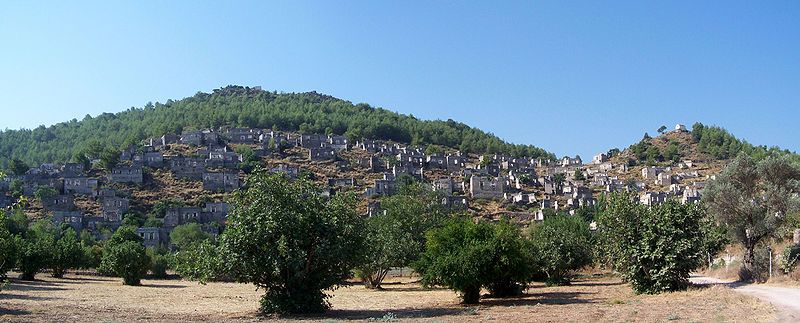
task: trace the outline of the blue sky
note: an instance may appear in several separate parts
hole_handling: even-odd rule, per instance
[[[0,128],[31,128],[104,112],[116,112],[151,101],[177,99],[230,84],[248,85],[286,92],[315,90],[355,102],[362,102],[427,119],[453,119],[482,128],[512,142],[533,144],[559,154],[590,156],[613,147],[625,147],[662,125],[702,123],[720,125],[750,142],[800,150],[800,1],[621,1],[421,2],[399,1],[251,1],[82,1],[78,3],[12,1],[0,3]]]

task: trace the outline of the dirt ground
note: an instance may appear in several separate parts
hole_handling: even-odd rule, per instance
[[[423,289],[408,278],[392,279],[383,291],[368,290],[357,284],[335,290],[331,301],[333,309],[323,316],[305,317],[283,317],[282,320],[356,320],[495,321],[577,322],[594,321],[670,321],[756,322],[776,320],[776,311],[772,306],[721,286],[694,288],[688,291],[658,295],[634,295],[628,286],[615,278],[582,279],[567,287],[547,287],[536,283],[521,297],[501,299],[483,299],[481,305],[469,307],[460,306],[457,293],[444,289]],[[65,279],[55,279],[41,274],[38,281],[26,282],[15,279],[0,293],[0,321],[151,321],[252,321],[265,319],[257,316],[258,301],[262,293],[249,284],[219,283],[201,284],[177,280],[144,280],[141,287],[123,286],[119,278],[68,275]]]

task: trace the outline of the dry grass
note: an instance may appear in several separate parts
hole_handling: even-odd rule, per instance
[[[459,305],[458,294],[445,289],[424,289],[406,277],[388,283],[383,291],[368,290],[357,284],[336,290],[331,301],[334,309],[322,316],[289,318],[283,320],[354,320],[391,319],[437,321],[539,321],[549,322],[580,321],[772,321],[776,319],[774,308],[753,298],[741,295],[723,287],[713,287],[660,295],[634,295],[628,287],[615,278],[606,278],[579,280],[572,286],[550,288],[537,283],[522,297],[499,299],[484,299],[480,306],[467,307]],[[175,280],[145,280],[142,287],[123,286],[118,278],[79,276],[70,275],[65,279],[54,279],[42,275],[40,281],[32,282],[13,281],[0,295],[0,321],[243,321],[258,320],[256,311],[261,292],[254,289],[252,285],[228,283],[211,283],[207,285]]]

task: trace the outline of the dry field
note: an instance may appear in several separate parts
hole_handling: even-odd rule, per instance
[[[776,320],[775,308],[753,298],[741,295],[725,287],[696,288],[689,291],[659,295],[634,295],[628,287],[615,278],[583,279],[568,287],[547,287],[538,284],[529,289],[524,297],[501,299],[484,299],[480,306],[466,307],[459,305],[457,294],[445,289],[424,289],[407,279],[394,279],[383,291],[368,290],[357,284],[336,290],[332,300],[333,310],[323,316],[291,318],[283,317],[282,320],[374,320],[481,321],[569,322],[604,321],[622,322],[629,321],[680,321],[743,322]],[[65,279],[56,279],[41,275],[39,281],[29,282],[14,280],[0,294],[0,321],[120,321],[246,321],[263,320],[256,314],[260,293],[252,285],[229,283],[210,283],[206,285],[176,280],[145,280],[142,287],[123,286],[118,278],[68,275]]]

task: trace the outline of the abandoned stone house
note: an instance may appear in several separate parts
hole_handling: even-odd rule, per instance
[[[527,193],[520,192],[516,193],[505,193],[505,199],[515,204],[521,205],[525,205],[537,203],[537,200],[534,193]]]
[[[683,192],[681,199],[682,204],[687,204],[698,203],[701,199],[702,195],[702,191],[700,189],[692,188],[686,188]]]
[[[141,166],[137,165],[131,166],[122,166],[114,167],[108,176],[109,181],[115,183],[130,183],[139,184],[143,183],[143,171]]]
[[[673,177],[671,174],[667,173],[659,173],[656,177],[654,183],[655,181],[655,185],[664,186],[668,186],[672,184],[673,182]]]
[[[657,176],[663,172],[664,172],[664,169],[659,167],[652,166],[650,167],[646,167],[642,169],[641,173],[643,178],[646,180],[650,179],[651,180],[656,179],[656,175]]]
[[[479,165],[479,169],[485,170],[488,175],[493,176],[499,176],[500,170],[500,166],[495,163],[491,163],[487,165]]]
[[[465,166],[466,159],[464,156],[458,155],[448,155],[446,158],[446,165],[447,163],[446,169],[451,172],[454,172],[462,170]]]
[[[372,156],[370,157],[362,157],[358,158],[357,162],[359,166],[363,168],[367,168],[371,172],[376,172],[380,171],[384,169],[380,158],[376,156]]]
[[[463,210],[467,209],[469,205],[467,196],[446,196],[442,198],[442,205],[447,208],[452,209],[459,210]]]
[[[154,151],[152,152],[148,152],[144,153],[142,158],[143,164],[149,167],[156,168],[163,167],[164,163],[164,158],[162,153]]]
[[[235,152],[223,150],[213,150],[208,152],[206,162],[206,167],[218,167],[233,168],[237,168],[242,161],[242,156]]]
[[[327,136],[320,134],[305,134],[300,136],[299,136],[298,140],[297,145],[304,148],[319,148],[327,144]]]
[[[662,192],[645,192],[640,195],[640,203],[644,205],[651,206],[658,205],[664,203],[667,199],[667,194]]]
[[[173,144],[177,144],[181,139],[181,137],[175,134],[166,134],[162,136],[155,142],[151,142],[151,146],[165,146]]]
[[[215,202],[217,203],[207,202],[204,206],[202,210],[202,214],[203,222],[215,222],[224,225],[229,212],[229,204],[222,202]]]
[[[167,209],[164,219],[164,227],[170,231],[176,227],[176,226],[194,222],[199,223],[201,222],[202,218],[201,219],[202,212],[201,208],[197,207],[179,207]]]
[[[65,163],[61,170],[61,175],[66,178],[69,177],[79,177],[85,175],[84,165],[79,163]]]
[[[142,241],[145,247],[157,247],[163,245],[165,241],[162,240],[162,229],[155,227],[141,227],[137,229],[137,234],[143,239]]]
[[[256,143],[259,139],[260,135],[260,131],[256,129],[246,128],[232,128],[227,130],[226,137],[230,143],[237,144],[252,144]]]
[[[379,145],[380,144],[375,141],[366,139],[361,139],[363,140],[357,141],[355,146],[359,149],[367,151],[373,153],[377,152],[379,149]]]
[[[347,150],[349,142],[347,138],[343,136],[336,135],[332,135],[328,137],[328,141],[327,142],[329,147],[337,151]]]
[[[138,150],[136,145],[129,145],[129,146],[121,151],[119,157],[120,161],[132,161],[137,154],[137,150]]]
[[[328,186],[331,187],[354,187],[355,185],[355,179],[353,178],[328,178]]]
[[[203,135],[202,131],[184,131],[181,135],[180,142],[181,144],[195,146],[202,146],[204,142]]]
[[[279,164],[269,170],[270,173],[281,173],[285,174],[288,178],[293,179],[297,178],[299,174],[299,169],[296,167],[284,164]]]
[[[98,180],[93,178],[83,177],[74,177],[72,178],[64,178],[64,192],[67,194],[76,194],[83,195],[96,196],[98,187]]]
[[[79,234],[84,228],[84,215],[79,211],[54,211],[53,214],[53,223],[57,225],[66,224],[73,228]]]
[[[75,209],[74,197],[71,195],[58,195],[48,199],[42,201],[43,206],[45,210],[50,211],[70,211]]]
[[[687,132],[687,129],[685,125],[681,124],[676,124],[674,131],[681,132]]]
[[[395,177],[405,174],[414,177],[419,178],[423,178],[424,172],[423,167],[408,163],[404,163],[402,164],[397,164],[392,167],[392,172]]]
[[[309,148],[309,160],[313,161],[334,160],[336,159],[336,150],[330,147],[319,147],[315,148]]]
[[[170,169],[176,178],[197,179],[201,179],[206,167],[206,163],[204,159],[179,156],[169,158]]]
[[[203,183],[203,189],[209,191],[216,192],[218,191],[231,192],[239,188],[240,184],[239,176],[238,172],[205,172],[202,177]]]
[[[455,190],[455,181],[449,177],[437,179],[432,181],[432,188],[434,192],[439,192],[447,196],[452,195]]]
[[[382,209],[380,201],[369,201],[367,207],[367,216],[370,217],[381,215],[386,215],[386,210]]]
[[[129,199],[121,197],[104,197],[102,203],[102,216],[104,221],[111,222],[117,222],[121,221],[123,216],[130,208]]]
[[[425,165],[426,169],[446,169],[447,167],[447,158],[443,156],[439,155],[428,155],[425,161]]]
[[[594,156],[593,159],[593,164],[598,165],[603,163],[607,161],[608,160],[608,156],[604,153],[600,153],[600,154]]]
[[[469,184],[469,193],[472,198],[479,199],[503,199],[505,190],[504,184],[506,182],[504,177],[493,178],[474,175],[470,177]]]
[[[378,195],[391,195],[395,193],[396,189],[396,184],[394,178],[390,179],[376,179],[374,182],[374,187],[368,188],[366,194],[367,196]]]
[[[581,166],[583,163],[579,155],[573,158],[572,157],[564,156],[561,161],[561,165],[562,167]]]

